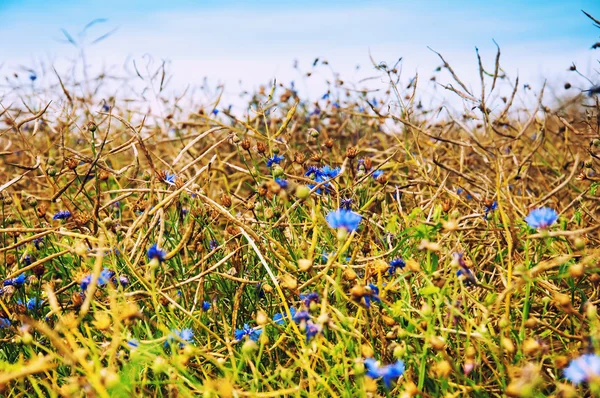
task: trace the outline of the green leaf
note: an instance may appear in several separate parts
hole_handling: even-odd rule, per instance
[[[439,293],[441,289],[433,285],[431,285],[420,289],[420,295],[427,296]]]

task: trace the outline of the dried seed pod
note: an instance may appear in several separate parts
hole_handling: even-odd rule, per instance
[[[350,159],[353,159],[357,157],[358,151],[356,147],[354,147],[350,146],[352,147],[348,147],[346,151],[346,157]]]
[[[227,208],[231,206],[232,204],[232,200],[230,196],[225,193],[224,192],[221,196],[221,204],[225,207]]]
[[[77,168],[79,162],[76,159],[72,158],[67,158],[65,161],[65,165],[71,170],[73,170]]]
[[[265,153],[267,149],[265,144],[261,142],[257,142],[256,145],[257,151],[259,154],[263,154]]]

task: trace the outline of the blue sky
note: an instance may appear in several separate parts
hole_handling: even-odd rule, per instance
[[[88,50],[89,61],[95,65],[123,64],[124,60],[140,59],[145,54],[169,60],[173,87],[198,84],[207,76],[211,82],[225,83],[231,93],[240,90],[239,79],[244,88],[251,89],[274,78],[285,82],[300,78],[292,66],[294,60],[299,59],[301,68],[307,69],[315,57],[325,58],[344,79],[356,80],[373,74],[369,54],[377,61],[393,62],[403,56],[406,78],[417,72],[428,76],[440,62],[427,46],[440,52],[470,84],[477,84],[475,46],[479,47],[485,63],[491,68],[495,53],[493,38],[501,45],[504,69],[512,76],[518,75],[540,85],[543,78],[562,83],[567,66],[574,60],[580,69],[591,74],[600,50],[595,54],[588,47],[600,38],[600,32],[581,12],[581,8],[600,17],[600,3],[596,1],[421,1],[417,2],[391,1],[157,1],[26,1],[0,0],[1,33],[3,40],[0,56],[0,75],[17,69],[22,65],[34,65],[40,61],[58,64],[75,55],[74,48],[61,42],[63,28],[75,35],[87,23],[96,18],[107,18],[108,22],[91,29],[91,36],[117,27],[113,36]],[[308,92],[323,90],[323,79],[332,77],[329,70],[321,70],[312,81],[302,82]]]

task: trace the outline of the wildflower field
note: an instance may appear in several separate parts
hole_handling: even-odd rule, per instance
[[[470,88],[440,54],[440,68],[429,76],[405,76],[399,64],[373,63],[373,72],[388,88],[370,91],[368,82],[353,84],[337,74],[322,97],[308,102],[289,84],[274,82],[248,96],[248,112],[237,116],[217,99],[210,103],[166,95],[164,66],[126,78],[143,83],[159,105],[150,106],[140,96],[110,95],[110,75],[87,76],[84,80],[52,70],[12,78],[14,102],[0,98],[0,388],[1,396],[127,397],[131,396],[184,397],[199,395],[228,397],[327,396],[480,397],[569,397],[600,396],[600,323],[597,312],[600,281],[600,101],[597,87],[584,92],[576,87],[590,84],[574,65],[568,65],[573,81],[528,86],[503,69],[499,49],[496,58],[479,59],[480,87]],[[432,86],[463,103],[464,111],[453,112],[422,97],[421,86]],[[311,68],[330,68],[326,61],[316,59]]]

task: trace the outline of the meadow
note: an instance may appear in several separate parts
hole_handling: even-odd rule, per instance
[[[526,397],[600,397],[600,323],[598,316],[600,269],[600,118],[599,89],[583,91],[574,87],[589,82],[570,64],[573,81],[530,87],[502,70],[500,48],[494,60],[479,59],[480,87],[472,90],[440,55],[440,68],[429,76],[401,76],[401,64],[373,63],[374,72],[388,90],[370,90],[367,84],[350,84],[339,75],[317,101],[304,100],[292,84],[270,83],[248,97],[248,114],[235,116],[218,98],[210,104],[167,95],[164,64],[129,79],[144,81],[146,96],[155,98],[153,108],[139,98],[109,96],[110,76],[62,74],[54,70],[11,77],[14,100],[0,99],[0,372],[0,393],[4,396],[103,397],[154,396],[275,397],[279,396]],[[464,104],[464,112],[449,112],[446,106],[425,106],[419,88],[432,83]],[[313,68],[329,68],[325,60],[315,60]],[[549,97],[548,85],[561,95]]]

